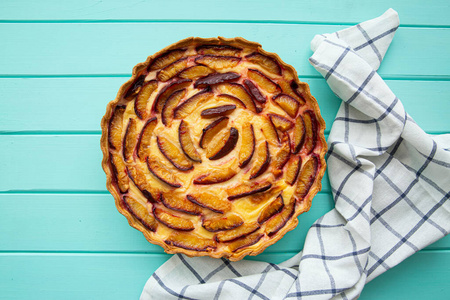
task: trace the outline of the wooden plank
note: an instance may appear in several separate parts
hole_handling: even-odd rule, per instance
[[[31,131],[35,132],[48,131],[56,131],[60,132],[69,131],[95,131],[100,132],[100,121],[105,112],[107,103],[115,98],[120,86],[127,81],[130,77],[114,77],[98,78],[92,77],[90,78],[6,78],[0,79],[0,92],[5,100],[0,103],[0,132],[12,132]],[[322,108],[321,113],[330,128],[339,106],[340,102],[327,86],[324,79],[306,79]]]
[[[111,195],[79,194],[0,194],[0,240],[6,242],[0,244],[0,251],[87,251],[110,252],[138,252],[163,253],[161,247],[148,243],[140,232],[129,226],[126,220],[116,209]],[[303,248],[305,238],[309,227],[320,217],[335,206],[330,194],[319,193],[314,199],[311,209],[299,217],[300,222],[296,229],[286,234],[284,238],[269,248],[263,253],[271,253],[287,251],[298,252]],[[450,235],[431,245],[426,249],[450,249]]]
[[[107,101],[114,98],[121,84],[128,79],[109,77],[104,78],[28,78],[0,79],[0,92],[5,100],[0,105],[0,132],[37,131],[99,131],[99,121],[103,116]],[[447,127],[446,112],[450,110],[450,105],[445,96],[450,93],[450,82],[444,81],[386,80],[387,83],[402,101],[408,111],[427,132],[440,132]],[[321,112],[327,124],[327,132],[329,132],[340,102],[326,84],[325,79],[306,79],[321,108]],[[63,94],[65,101],[60,101]],[[429,105],[431,100],[434,105]]]
[[[444,0],[434,1],[427,3],[418,0],[406,1],[397,1],[381,0],[370,3],[370,9],[366,8],[368,4],[361,1],[338,1],[328,0],[306,3],[293,0],[284,1],[281,3],[269,0],[256,2],[235,0],[214,3],[213,8],[210,1],[202,0],[194,2],[178,0],[159,2],[157,6],[151,1],[131,1],[125,2],[118,0],[97,2],[93,0],[84,0],[62,4],[58,1],[52,0],[33,2],[22,0],[14,1],[3,1],[0,5],[0,19],[5,20],[113,20],[198,20],[269,21],[318,22],[331,23],[355,23],[376,17],[384,12],[387,8],[392,7],[398,11],[403,25],[419,24],[426,25],[449,25],[448,13],[449,9],[448,2]],[[196,11],[191,14],[186,14],[186,11]]]
[[[100,148],[100,135],[96,134],[90,135],[77,134],[65,135],[34,135],[0,135],[0,145],[3,145],[2,154],[9,159],[0,161],[0,168],[2,172],[0,183],[0,191],[63,191],[106,192],[106,177],[101,167],[102,155]],[[330,191],[328,177],[322,181],[324,193]]]
[[[12,132],[31,131],[35,132],[48,131],[56,131],[60,132],[69,131],[100,131],[100,121],[105,112],[107,103],[115,97],[120,85],[127,81],[129,77],[106,77],[98,78],[93,77],[89,78],[6,78],[0,79],[0,93],[4,101],[0,101],[0,132]],[[450,130],[447,119],[447,113],[450,109],[450,101],[447,101],[447,97],[450,93],[450,81],[391,80],[386,80],[386,82],[401,100],[407,111],[423,129],[429,133],[437,133]],[[338,109],[340,102],[322,78],[303,79],[310,85],[312,93],[318,101],[322,115],[327,125],[326,132],[329,132]]]
[[[0,298],[5,299],[105,299],[137,299],[142,291],[144,284],[155,270],[168,259],[169,255],[151,254],[87,254],[7,253],[0,253]],[[450,251],[431,251],[416,253],[396,267],[383,274],[368,284],[362,292],[361,299],[390,299],[446,299],[450,291],[448,280],[450,276]],[[281,253],[261,256],[257,258],[274,263],[278,263],[291,257],[294,253]]]
[[[75,24],[67,23],[58,24],[50,23],[29,24],[25,23],[12,23],[2,24],[1,39],[7,41],[0,49],[0,57],[9,57],[0,61],[1,74],[7,75],[98,74],[129,74],[133,66],[142,61],[155,52],[181,39],[191,36],[210,37],[219,35],[228,37],[241,36],[249,40],[257,41],[262,44],[265,50],[278,53],[285,62],[293,65],[301,76],[317,76],[317,73],[307,60],[311,56],[310,42],[315,35],[345,28],[345,26],[331,25],[230,23],[177,23],[166,22],[162,23],[79,23]],[[444,28],[432,30],[427,28],[399,28],[379,73],[385,76],[447,76],[450,68],[450,60],[441,59],[447,55],[447,42],[450,38],[450,28]]]
[[[367,284],[362,293],[360,299],[366,300],[377,299],[415,299],[447,299],[450,292],[450,286],[447,279],[450,278],[450,251],[446,251],[424,251],[415,254],[398,265]]]
[[[154,254],[43,254],[12,254],[0,253],[0,298],[5,299],[108,299],[138,299],[146,282],[153,272],[168,259],[170,255]]]
[[[102,155],[99,144],[100,135],[69,135],[63,136],[31,135],[29,136],[0,136],[0,143],[3,147],[2,154],[9,159],[0,161],[0,168],[2,172],[0,183],[0,191],[15,190],[54,190],[105,191],[106,178],[101,166]]]
[[[106,110],[106,104],[115,98],[121,84],[125,82],[130,78],[120,78],[111,77],[107,78],[30,78],[0,79],[0,92],[5,100],[0,102],[0,132],[41,131],[95,131],[100,132],[100,121]]]
[[[432,244],[427,247],[426,248],[426,249],[431,250],[450,250],[450,235],[448,235],[444,237]]]
[[[447,100],[450,94],[450,81],[421,81],[399,80],[386,80],[386,83],[401,101],[406,111],[422,129],[429,133],[450,133],[450,122],[448,122],[448,111],[450,111],[450,101]]]
[[[0,194],[0,240],[5,242],[0,243],[0,251],[89,251],[112,252],[140,252],[163,253],[162,248],[147,242],[142,234],[130,226],[126,220],[116,209],[112,195],[74,194],[16,194],[10,195]],[[264,253],[269,253],[289,251],[298,252],[303,246],[308,229],[318,218],[333,208],[334,204],[330,194],[321,193],[315,197],[312,207],[309,212],[302,214],[299,218],[300,222],[296,229],[286,234],[284,238],[274,245],[268,248]]]
[[[166,254],[78,254],[16,253],[0,253],[0,299],[26,299],[31,298],[36,300],[43,299],[138,299],[145,283],[155,270],[167,260],[170,256]],[[274,263],[278,263],[293,257],[292,252],[257,256],[260,260]]]

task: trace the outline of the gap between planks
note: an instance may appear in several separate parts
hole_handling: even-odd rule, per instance
[[[48,136],[49,135],[61,136],[82,135],[96,135],[101,136],[102,132],[100,131],[44,131],[39,130],[35,131],[0,131],[0,136],[21,136],[32,135],[30,136],[44,135]],[[426,131],[426,133],[434,135],[446,134],[450,133],[449,131]],[[324,133],[326,135],[326,139],[328,139],[328,136],[330,132],[330,129],[326,129]]]
[[[51,256],[85,256],[112,255],[122,255],[126,256],[131,255],[151,255],[151,256],[155,255],[171,257],[173,254],[164,253],[161,248],[161,252],[157,252],[133,251],[61,251],[55,250],[51,251],[39,250],[29,250],[25,251],[17,250],[0,250],[0,256],[7,256],[14,255],[18,256],[22,255]],[[294,255],[298,253],[298,251],[291,251],[282,251],[268,252],[263,255],[271,255],[290,254]]]
[[[284,20],[232,20],[222,19],[206,20],[184,19],[160,19],[156,20],[144,19],[108,19],[88,20],[82,19],[60,20],[0,20],[0,24],[2,23],[9,24],[7,23],[28,24],[40,23],[61,24],[80,24],[87,23],[85,24],[96,23],[212,23],[210,24],[219,23],[250,24],[283,24],[306,25],[315,25],[320,26],[322,25],[353,26],[359,23],[351,22],[340,22],[306,21]],[[450,25],[436,24],[438,25],[410,24],[400,24],[399,28],[424,28],[443,29],[450,28]]]
[[[131,255],[137,255],[142,256],[147,255],[154,256],[152,255],[168,256],[168,257],[174,254],[169,254],[162,252],[128,251],[77,251],[73,250],[69,251],[61,251],[55,250],[51,251],[39,250],[29,250],[25,251],[17,250],[0,250],[0,256],[10,256],[14,255],[18,256],[22,255],[51,256],[83,256],[116,255],[122,255],[126,256]],[[415,253],[446,253],[450,254],[450,248],[444,248],[442,249],[423,249]],[[296,251],[288,250],[290,251],[278,251],[263,253],[261,254],[268,255],[281,255],[290,254],[294,255],[300,252]]]
[[[90,191],[78,190],[9,190],[5,191],[0,191],[0,195],[30,195],[34,194],[38,195],[47,194],[52,194],[71,195],[71,194],[78,195],[76,194],[85,195],[109,195],[110,193],[109,191],[105,190],[94,190]],[[319,191],[318,194],[323,194],[327,195],[331,194],[331,192],[325,191]]]
[[[66,78],[127,78],[131,78],[132,74],[130,73],[119,73],[115,74],[53,74],[49,75],[31,74],[0,74],[0,79],[25,79]],[[450,81],[450,75],[410,75],[405,76],[387,75],[379,75],[385,80],[394,80],[417,81]],[[324,78],[318,74],[316,75],[309,75],[299,76],[299,80],[310,79],[320,79]]]

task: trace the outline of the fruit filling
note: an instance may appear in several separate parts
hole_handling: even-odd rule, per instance
[[[213,232],[229,230],[233,229],[240,226],[244,223],[244,220],[239,216],[235,214],[230,214],[226,216],[221,216],[204,220],[203,219],[202,226],[208,231]]]
[[[224,200],[216,197],[214,194],[206,192],[202,192],[204,193],[198,193],[190,195],[187,195],[187,199],[192,202],[200,206],[208,209],[214,212],[219,213],[221,214],[230,210],[231,210],[231,204],[228,200]]]
[[[169,253],[184,253],[191,256],[206,255],[237,260],[247,255],[258,254],[297,225],[297,216],[308,209],[312,198],[319,189],[325,166],[326,145],[323,133],[325,127],[315,99],[310,95],[308,86],[298,81],[294,69],[281,61],[278,57],[261,49],[259,45],[239,39],[194,39],[180,43],[160,52],[134,69],[132,79],[124,85],[116,100],[109,105],[103,123],[102,148],[105,154],[103,166],[108,176],[108,188],[116,199],[119,211],[125,215],[133,226],[143,232],[148,240],[162,246]]]

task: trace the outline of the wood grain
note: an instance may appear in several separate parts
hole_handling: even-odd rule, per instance
[[[287,63],[293,65],[301,76],[317,76],[318,74],[307,60],[311,55],[310,42],[316,34],[336,31],[347,27],[336,25],[231,23],[211,23],[209,27],[202,23],[163,23],[75,23],[36,23],[32,25],[25,23],[10,23],[2,24],[2,38],[7,41],[0,49],[0,57],[8,57],[8,60],[0,60],[0,75],[35,75],[130,74],[133,67],[138,63],[146,60],[148,56],[177,41],[190,36],[209,37],[217,36],[232,37],[240,36],[251,41],[258,41],[266,51],[275,52]],[[450,60],[442,59],[447,56],[447,46],[450,39],[450,30],[442,29],[431,30],[427,28],[400,28],[379,70],[380,75],[429,77],[433,76],[448,76],[447,70],[450,69]]]
[[[8,175],[0,181],[0,191],[28,191],[51,192],[65,191],[80,192],[97,192],[106,193],[106,177],[100,165],[103,156],[99,149],[100,135],[95,134],[91,135],[84,134],[54,135],[26,134],[24,135],[5,135],[1,137],[3,145],[9,145],[2,150],[9,159],[0,162],[0,168]],[[326,173],[323,182],[322,192],[330,192],[328,177]],[[19,162],[21,167],[17,166]]]
[[[171,256],[162,253],[161,248],[148,243],[140,232],[130,227],[123,216],[115,209],[113,199],[105,189],[105,176],[101,168],[100,133],[100,120],[109,101],[114,99],[121,84],[129,78],[133,66],[161,48],[188,36],[240,36],[261,43],[265,50],[278,53],[283,60],[296,68],[301,79],[309,83],[313,94],[317,98],[329,132],[340,102],[307,60],[311,56],[310,43],[315,34],[335,31],[364,20],[378,16],[391,6],[399,12],[401,25],[379,71],[415,121],[430,134],[449,133],[450,61],[447,57],[450,49],[450,6],[447,0],[438,0],[425,3],[417,0],[384,0],[368,2],[351,0],[297,1],[229,1],[212,3],[206,0],[186,1],[108,1],[86,0],[68,2],[54,1],[5,0],[0,3],[0,36],[4,42],[0,48],[0,154],[0,299],[138,299],[147,278]],[[450,292],[450,237],[446,236],[374,280],[365,287],[360,299],[447,299]],[[314,199],[311,211],[300,216],[299,226],[259,256],[248,258],[277,263],[289,258],[302,248],[308,228],[315,220],[334,207],[326,174],[322,192]]]
[[[170,257],[166,255],[156,254],[107,254],[47,253],[0,253],[0,296],[5,299],[101,299],[106,298],[110,300],[121,299],[138,299],[145,283],[153,272]],[[448,288],[447,282],[450,275],[450,262],[447,258],[450,253],[449,251],[431,252],[419,252],[368,284],[364,290],[360,299],[378,299],[386,297],[385,299],[444,299]],[[257,257],[249,258],[278,263],[290,258],[294,253],[263,254]]]
[[[86,78],[6,78],[0,79],[0,93],[3,99],[0,103],[0,133],[43,132],[73,133],[86,131],[100,133],[100,120],[106,111],[106,105],[110,100],[114,99],[119,88],[130,77],[90,77]],[[388,85],[402,102],[406,110],[427,133],[439,133],[448,126],[447,114],[450,109],[450,103],[445,96],[450,94],[450,81],[394,80],[385,80]],[[323,79],[315,78],[301,79],[309,84],[312,92],[319,104],[322,116],[327,124],[326,133],[329,132],[341,101],[336,97]]]
[[[118,213],[115,207],[113,196],[106,194],[31,194],[0,194],[0,240],[7,240],[9,243],[0,243],[0,251],[72,251],[87,252],[91,251],[102,252],[140,252],[163,253],[162,248],[148,243],[140,232],[129,226],[125,217]],[[296,229],[288,233],[282,240],[266,249],[265,253],[281,252],[285,251],[298,252],[302,249],[308,228],[321,216],[335,206],[330,193],[320,193],[315,197],[311,210],[299,217],[299,224]],[[15,223],[14,227],[9,225]]]
[[[4,20],[21,21],[39,20],[66,21],[76,20],[97,22],[102,21],[151,21],[184,20],[207,21],[224,20],[240,22],[294,22],[305,23],[309,22],[351,24],[356,23],[379,16],[391,7],[401,12],[401,25],[421,25],[436,26],[450,25],[450,21],[448,17],[448,0],[436,0],[426,3],[418,0],[402,1],[380,0],[370,2],[370,6],[362,1],[340,1],[328,0],[304,2],[293,0],[287,0],[280,2],[267,0],[251,1],[232,0],[214,3],[213,9],[210,1],[204,0],[198,0],[194,2],[179,0],[169,0],[157,3],[150,1],[131,1],[111,0],[107,1],[81,0],[62,4],[56,0],[50,0],[35,2],[24,0],[9,0],[0,2],[0,19]]]

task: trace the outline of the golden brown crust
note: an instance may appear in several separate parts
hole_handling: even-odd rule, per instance
[[[107,178],[106,186],[109,192],[113,195],[118,211],[126,217],[130,225],[143,233],[146,239],[150,242],[162,246],[167,253],[183,253],[189,256],[209,256],[217,258],[226,257],[233,261],[237,261],[248,255],[256,255],[260,253],[283,237],[287,232],[295,228],[298,223],[298,215],[309,210],[311,206],[312,199],[321,189],[321,183],[325,170],[325,155],[327,151],[327,146],[324,135],[325,123],[321,115],[316,99],[311,95],[309,87],[306,83],[300,82],[296,71],[293,67],[283,62],[277,54],[264,51],[258,43],[248,41],[240,37],[234,38],[206,38],[190,37],[173,44],[148,57],[145,62],[137,64],[133,69],[132,76],[119,90],[116,98],[107,105],[106,112],[101,122],[102,134],[100,143],[103,154],[102,166]],[[220,251],[202,251],[187,249],[168,244],[162,239],[155,237],[155,233],[149,230],[129,211],[123,201],[123,195],[113,181],[114,175],[111,168],[111,155],[108,142],[109,126],[114,109],[118,104],[122,104],[124,96],[139,76],[145,73],[150,65],[156,58],[171,50],[190,47],[193,45],[197,46],[208,45],[223,45],[249,49],[253,52],[257,52],[273,59],[289,74],[302,91],[301,96],[307,101],[309,109],[313,110],[316,118],[317,126],[316,130],[317,138],[314,154],[318,159],[317,171],[311,187],[304,198],[297,201],[293,215],[281,229],[271,236],[259,237],[258,242],[248,247],[243,247],[234,252],[227,251],[225,247]]]

